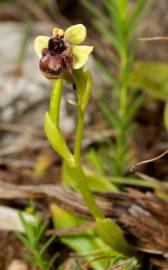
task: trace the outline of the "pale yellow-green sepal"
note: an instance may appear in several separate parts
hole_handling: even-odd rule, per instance
[[[71,44],[74,45],[78,45],[80,44],[85,40],[86,36],[86,30],[85,26],[81,24],[77,24],[77,25],[72,26],[68,28],[65,32],[64,38]]]
[[[43,48],[47,48],[48,46],[49,37],[45,36],[38,36],[37,38],[36,36],[34,43],[34,48],[36,53],[40,58],[42,55],[42,50]]]
[[[74,69],[78,69],[84,66],[86,63],[88,59],[89,55],[93,50],[93,46],[72,46],[73,62],[73,67]]]

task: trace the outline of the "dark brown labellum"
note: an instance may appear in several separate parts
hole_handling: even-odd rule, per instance
[[[53,56],[49,54],[48,54],[44,56],[40,59],[40,61],[39,66],[41,71],[46,78],[51,79],[56,79],[60,78],[64,71],[64,65],[62,57],[59,55]]]
[[[51,79],[56,79],[60,78],[63,74],[65,70],[69,71],[71,74],[73,70],[73,57],[70,49],[70,45],[64,41],[62,37],[56,36],[53,37],[49,39],[48,48],[44,48],[42,52],[42,58],[40,59],[39,66],[41,71],[46,78]]]

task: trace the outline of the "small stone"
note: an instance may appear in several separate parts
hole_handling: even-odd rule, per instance
[[[8,267],[7,270],[28,270],[28,267],[26,263],[20,260],[16,260],[16,259],[12,261]]]

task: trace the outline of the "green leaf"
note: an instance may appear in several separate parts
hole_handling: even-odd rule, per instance
[[[39,253],[39,257],[43,257],[42,256],[46,251],[51,244],[54,240],[56,237],[54,234],[52,237],[48,239],[48,240],[42,247],[42,248]]]
[[[160,62],[152,62],[138,61],[140,62],[136,62],[133,69],[129,79],[129,86],[133,88],[142,89],[148,93],[152,98],[154,98],[165,101],[168,101],[168,64],[167,64]]]
[[[130,177],[123,177],[113,176],[108,178],[109,180],[110,181],[115,184],[122,185],[130,186],[134,186],[146,188],[156,189],[158,186],[158,184],[156,182],[148,181],[142,179]]]
[[[84,72],[83,69],[78,69],[74,71],[73,78],[74,82],[76,86],[77,96],[78,97],[77,104],[82,112],[85,111],[87,106],[90,99],[91,92],[93,84],[93,81],[91,72],[89,70]]]
[[[33,227],[33,231],[34,229],[35,234],[38,233],[40,227],[43,222],[42,214],[38,212],[35,214],[35,219],[33,225],[32,223]]]
[[[88,181],[89,188],[92,190],[109,191],[115,192],[118,191],[117,187],[109,181],[106,177],[100,176],[86,169],[84,169],[84,172],[86,177]],[[79,191],[79,187],[77,182],[75,181],[74,177],[73,168],[71,168],[65,163],[64,162],[62,169],[62,177],[61,177],[64,184],[76,190],[77,191]]]
[[[78,102],[80,101],[82,97],[86,87],[85,72],[84,73],[83,69],[76,69],[78,70],[74,70],[73,79],[75,83],[77,89],[78,101]]]
[[[49,222],[48,220],[46,221],[38,227],[36,228],[38,229],[36,237],[36,243],[38,243],[44,232],[48,226]]]
[[[127,26],[127,30],[129,34],[129,36],[133,34],[134,34],[135,30],[136,30],[136,26],[139,21],[141,17],[145,12],[149,6],[151,1],[149,0],[148,1],[144,0],[138,0],[135,7],[130,15],[128,19]]]
[[[21,254],[22,256],[26,261],[31,263],[32,265],[34,263],[34,259],[33,256],[23,253]]]
[[[85,7],[87,9],[93,14],[101,19],[102,19],[102,14],[99,10],[95,5],[92,5],[94,4],[89,1],[91,0],[81,0],[82,3]]]
[[[79,260],[74,259],[73,269],[71,270],[82,270],[82,269],[78,261]]]
[[[103,25],[102,24],[100,21],[101,20],[95,20],[94,18],[93,23],[93,24],[98,31],[102,34],[102,36],[106,37],[106,38],[113,47],[114,45],[114,48],[118,51],[120,51],[120,44],[118,40],[114,34]]]
[[[87,156],[87,159],[89,162],[96,170],[100,175],[104,175],[105,171],[104,173],[103,165],[102,161],[99,155],[95,150],[96,149],[92,148],[87,152],[86,158]]]
[[[92,76],[90,71],[86,71],[85,73],[86,87],[84,91],[83,95],[81,99],[81,104],[80,104],[82,111],[85,111],[87,106],[90,99],[91,92],[92,88],[93,82]]]
[[[113,182],[109,181],[109,178],[106,177],[101,175],[95,174],[95,173],[90,171],[86,169],[84,170],[86,177],[87,177],[90,189],[96,191],[94,190],[101,191],[106,191],[117,192],[118,190],[117,186],[111,183]]]
[[[45,116],[44,126],[45,128],[45,132],[48,139],[50,143],[56,152],[69,164],[74,165],[74,160],[72,155],[69,150],[67,145],[59,129],[55,127],[55,126],[52,122],[48,113],[48,111]]]
[[[110,108],[105,100],[101,99],[99,102],[100,107],[104,115],[112,127],[116,128],[117,130],[119,125],[119,122],[120,124],[119,119],[116,113]]]
[[[142,104],[143,100],[143,99],[142,95],[140,95],[137,97],[133,97],[133,92],[132,95],[132,100],[131,100],[129,105],[128,103],[128,107],[127,110],[125,114],[125,123],[128,125],[135,117],[138,111],[138,110]]]
[[[128,9],[126,8],[122,9],[120,6],[119,1],[111,1],[101,0],[109,13],[110,17],[109,19],[109,23],[111,27],[113,30],[113,32],[111,32],[111,36],[112,34],[116,39],[118,43],[118,47],[116,47],[116,48],[121,55],[124,49],[125,50],[126,43],[125,42],[125,30],[127,18],[127,13]],[[123,0],[122,1],[123,3]]]
[[[114,250],[112,249],[101,240],[97,235],[94,230],[87,230],[87,231],[80,233],[78,233],[71,235],[60,237],[61,241],[66,245],[76,252],[82,256],[83,255],[85,260],[88,261],[90,266],[95,270],[104,270],[109,260],[109,258],[113,257],[120,256],[120,254]],[[51,209],[52,215],[55,225],[56,228],[64,228],[76,226],[77,226],[86,222],[82,219],[73,215],[69,212],[66,211],[62,209],[58,206],[54,206],[52,205]],[[98,258],[100,255],[100,259],[94,260],[94,258]]]
[[[73,169],[71,167],[70,168],[66,162],[63,162],[61,170],[61,177],[62,183],[69,187],[75,189],[73,190],[78,190],[77,186],[79,185],[77,184],[75,178],[74,180]]]
[[[53,265],[58,257],[59,255],[60,254],[56,253],[47,264],[47,269],[50,270]]]
[[[20,219],[25,229],[26,237],[17,232],[16,233],[16,234],[21,242],[26,246],[28,250],[31,254],[31,256],[24,254],[24,257],[35,265],[40,269],[50,270],[49,269],[48,267],[47,269],[48,263],[43,256],[43,254],[46,250],[53,240],[54,236],[48,240],[45,244],[42,243],[41,238],[42,235],[46,227],[47,222],[42,223],[43,219],[41,213],[37,212],[34,217],[34,222],[30,223],[27,221],[22,213],[19,213]]]
[[[122,229],[111,219],[107,218],[103,218],[105,219],[97,219],[96,222],[96,229],[99,235],[105,242],[106,243],[115,250],[116,250],[122,254],[129,256],[127,255],[133,254],[133,248],[129,245],[125,239]]]
[[[35,238],[34,236],[33,225],[34,224],[32,224],[25,219],[24,215],[20,210],[19,213],[18,212],[20,220],[23,226],[30,241],[33,242]]]
[[[108,153],[106,149],[103,150],[105,151],[101,154],[104,156],[102,156],[104,163],[105,164],[107,173],[109,173],[111,175],[112,172],[114,175],[116,164],[116,162],[114,158],[115,145],[110,146],[110,144],[108,144],[111,149],[113,149],[113,152]]]
[[[124,23],[126,18],[128,14],[128,0],[116,0],[118,1],[113,0],[111,1],[113,4],[116,8],[117,13],[116,16],[117,17]],[[110,2],[110,1],[106,1],[109,2]],[[114,17],[114,12],[113,15]]]
[[[59,126],[59,122],[60,106],[61,98],[63,87],[63,78],[60,78],[56,80],[52,80],[52,85],[50,101],[49,115],[52,123],[58,128]]]
[[[116,80],[115,79],[106,66],[102,63],[101,62],[101,61],[95,58],[94,57],[94,62],[97,68],[98,68],[102,75],[103,75],[110,81],[112,85],[115,85],[116,84]]]
[[[15,233],[18,238],[22,244],[26,246],[27,248],[31,249],[31,245],[28,239],[19,232],[17,230]]]

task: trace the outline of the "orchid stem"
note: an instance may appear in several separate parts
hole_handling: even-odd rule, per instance
[[[85,202],[92,215],[96,220],[98,218],[103,219],[104,217],[104,215],[97,205],[94,197],[91,192],[89,187],[88,184],[86,177],[81,166],[76,166],[75,168],[74,175],[76,178],[77,179],[79,188]]]
[[[85,114],[85,110],[82,109],[82,104],[81,104],[78,99],[78,111],[77,109],[78,116],[76,132],[74,147],[74,156],[76,167],[75,165],[74,171],[74,175],[78,182],[78,185],[81,193],[85,202],[94,218],[104,218],[104,216],[102,212],[97,205],[94,197],[91,192],[88,184],[87,179],[82,168],[81,161],[81,146],[83,133],[84,125]],[[81,87],[80,83],[77,85],[77,89],[78,93],[82,93],[81,91]],[[80,96],[79,94],[78,97]]]
[[[52,121],[56,126],[58,129],[59,127],[59,121],[60,107],[61,99],[63,84],[63,80],[61,77],[60,79],[54,80],[52,82],[52,90],[50,102],[50,112],[49,110],[50,117]]]
[[[84,118],[85,114],[79,107],[78,109],[78,117],[77,128],[75,140],[74,151],[74,155],[76,164],[79,165],[81,164],[81,157],[80,159],[81,153],[81,146],[83,133],[84,123]]]

